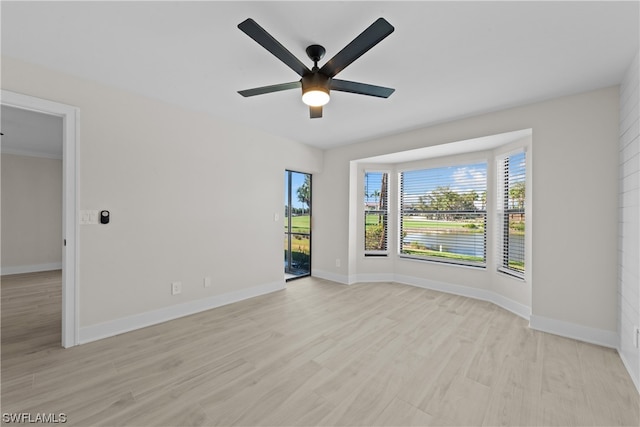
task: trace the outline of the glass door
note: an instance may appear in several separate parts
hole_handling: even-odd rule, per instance
[[[310,275],[311,271],[311,174],[286,170],[284,182],[285,194],[284,235],[284,265],[285,279],[289,280]]]

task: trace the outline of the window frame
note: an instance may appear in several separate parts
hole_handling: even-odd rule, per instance
[[[390,253],[389,249],[390,243],[389,237],[390,223],[390,199],[389,195],[390,191],[390,187],[391,171],[383,169],[373,168],[363,168],[363,197],[364,203],[362,216],[363,222],[363,238],[362,242],[363,253],[365,257],[387,257]],[[383,233],[384,249],[367,249],[367,215],[373,213],[383,216]],[[381,174],[382,178],[380,194],[380,200],[383,204],[383,209],[375,209],[371,210],[366,208],[367,199],[371,196],[367,194],[367,174]],[[383,203],[382,200],[383,194],[385,198]],[[385,184],[387,189],[382,189]],[[386,180],[383,178],[386,174]]]
[[[495,159],[496,165],[496,184],[495,188],[496,196],[496,270],[500,273],[524,281],[528,272],[527,267],[528,254],[527,253],[526,231],[529,223],[527,219],[529,210],[529,163],[530,161],[527,146],[523,146],[498,154]],[[511,199],[509,196],[509,176],[504,163],[512,157],[522,153],[525,155],[524,176],[522,181],[525,187],[524,192],[525,192],[524,199],[519,209],[509,208],[509,203]],[[510,215],[519,213],[523,218],[524,228],[522,238],[522,256],[524,264],[524,270],[520,270],[509,267],[509,243]]]

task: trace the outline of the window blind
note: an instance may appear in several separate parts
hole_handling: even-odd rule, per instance
[[[524,150],[498,160],[498,204],[497,208],[499,225],[498,230],[499,234],[498,239],[501,256],[499,270],[520,277],[524,277],[525,267],[525,236],[526,156]]]
[[[365,172],[364,185],[364,197],[365,251],[365,256],[386,255],[388,248],[388,179],[389,177],[387,172]]]
[[[486,261],[486,210],[487,162],[436,168],[400,172],[400,252],[401,256],[474,266],[484,266]]]

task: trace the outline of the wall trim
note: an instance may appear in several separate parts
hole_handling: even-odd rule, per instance
[[[632,369],[631,362],[629,362],[625,356],[620,350],[619,347],[617,350],[620,357],[632,381],[635,386],[639,394],[640,392],[640,378],[638,378],[638,376],[632,374],[639,371]]]
[[[350,285],[356,282],[349,276],[334,273],[316,269],[312,269],[312,276],[322,279],[327,280],[338,283],[343,284]]]
[[[391,273],[376,273],[372,274],[359,274],[355,276],[355,283],[370,282],[397,282],[395,274]]]
[[[362,274],[353,277],[354,282],[347,282],[346,277],[320,271],[314,271],[314,276],[328,280],[336,281],[345,284],[369,282],[394,282],[408,285],[467,297],[490,302],[524,319],[529,321],[529,327],[536,330],[614,349],[618,348],[619,338],[616,332],[598,329],[564,321],[531,314],[530,307],[489,290],[444,282],[418,277],[384,273],[378,274]],[[637,379],[633,378],[634,383],[639,390]],[[623,363],[627,364],[623,357]]]
[[[326,272],[321,270],[314,270],[312,276],[348,285],[356,283],[379,282],[393,282],[467,297],[490,302],[513,313],[526,320],[530,320],[531,312],[530,307],[512,300],[501,295],[488,290],[443,282],[436,281],[419,277],[400,275],[391,273],[367,274],[363,274],[350,276],[344,276]]]
[[[33,265],[14,266],[1,268],[1,276],[7,275],[31,273],[46,271],[58,270],[62,269],[62,262],[58,262],[56,263],[49,263]]]
[[[531,312],[530,307],[512,300],[489,290],[448,283],[410,276],[399,275],[395,275],[396,282],[418,287],[472,298],[485,301],[490,302],[526,320],[530,319]]]
[[[260,285],[206,298],[185,302],[160,309],[133,315],[101,323],[80,328],[79,335],[79,343],[83,344],[117,335],[190,315],[222,306],[285,289],[285,284],[284,280]]]
[[[585,342],[615,349],[619,348],[618,347],[619,338],[617,332],[593,328],[569,322],[536,315],[531,315],[530,322],[530,327],[536,330],[553,334]]]

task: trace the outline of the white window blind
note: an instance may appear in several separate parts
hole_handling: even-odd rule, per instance
[[[525,267],[525,210],[526,155],[525,151],[521,151],[498,159],[498,187],[497,202],[498,222],[499,270],[518,277],[524,277]]]
[[[487,162],[400,172],[400,256],[474,266],[484,266],[486,261],[486,210]]]
[[[387,172],[365,172],[364,183],[364,197],[365,251],[365,256],[387,255],[388,246],[388,179],[389,177]]]

